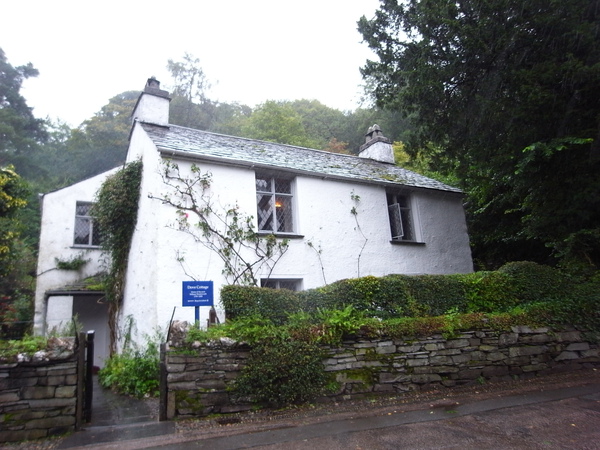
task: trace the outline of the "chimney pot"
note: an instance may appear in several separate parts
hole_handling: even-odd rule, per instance
[[[147,84],[146,87],[157,89],[160,89],[160,82],[153,76],[147,80]]]

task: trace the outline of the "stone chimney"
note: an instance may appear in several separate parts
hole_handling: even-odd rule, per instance
[[[392,143],[388,138],[384,137],[379,125],[375,124],[369,128],[367,133],[365,136],[365,144],[362,145],[359,150],[359,157],[370,159],[391,164],[395,164],[395,160]]]
[[[171,100],[167,91],[160,89],[160,82],[153,77],[147,80],[146,86],[139,97],[132,114],[132,121],[136,120],[159,125],[167,126],[169,122],[169,104]]]

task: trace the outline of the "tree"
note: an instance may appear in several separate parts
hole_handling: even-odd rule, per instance
[[[172,97],[170,108],[170,122],[182,126],[204,130],[210,130],[215,119],[217,103],[212,101],[206,96],[211,85],[200,64],[200,60],[189,53],[185,53],[182,61],[168,60],[167,67],[173,80],[173,84],[170,88]]]
[[[13,166],[0,167],[0,276],[4,276],[10,271],[10,264],[15,263],[12,259],[13,244],[19,236],[20,232],[20,225],[17,219],[17,212],[27,204],[26,200],[29,193],[27,185],[24,181],[15,171]]]
[[[78,127],[72,130],[66,142],[66,146],[64,156],[68,157],[63,167],[65,177],[70,177],[73,182],[98,174],[124,163],[126,158],[129,134],[131,127],[131,115],[139,95],[139,91],[127,91],[113,97],[91,118],[85,121]]]
[[[200,60],[192,55],[186,52],[183,57],[183,61],[176,62],[170,59],[168,60],[167,67],[173,79],[174,83],[171,89],[171,94],[174,96],[182,97],[188,100],[189,102],[202,103],[207,100],[206,94],[211,85],[200,65]]]
[[[373,19],[360,18],[359,28],[365,40],[376,53],[380,61],[368,61],[361,71],[373,88],[377,104],[412,115],[416,131],[410,149],[444,148],[444,152],[430,154],[432,162],[448,171],[455,171],[469,195],[468,211],[476,258],[493,267],[507,260],[524,258],[547,262],[550,255],[566,257],[563,243],[570,242],[569,258],[579,254],[579,259],[596,266],[600,263],[600,240],[595,240],[600,222],[599,139],[600,83],[600,0],[574,0],[566,2],[541,0],[459,1],[384,0]],[[585,236],[585,244],[578,245],[578,236]]]
[[[267,101],[255,109],[242,128],[243,135],[246,137],[285,144],[309,147],[315,142],[309,138],[304,126],[302,118],[288,102]]]
[[[25,99],[20,93],[23,81],[31,77],[37,76],[38,72],[31,63],[23,66],[14,67],[9,63],[3,50],[0,47],[0,167],[12,163],[23,174],[35,171],[36,167],[28,157],[38,148],[39,143],[44,142],[47,137],[44,120],[34,118],[32,110],[27,104]]]
[[[26,205],[29,192],[27,184],[15,171],[13,166],[0,167],[0,323],[1,327],[0,334],[23,334],[27,327],[28,323],[15,323],[31,321],[33,312],[33,293],[35,266],[35,258],[30,247],[24,243],[20,236],[23,227],[19,218],[19,213]]]

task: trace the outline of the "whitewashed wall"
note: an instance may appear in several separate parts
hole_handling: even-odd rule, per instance
[[[96,248],[74,247],[74,233],[76,206],[77,201],[93,202],[96,193],[108,175],[114,173],[118,168],[104,173],[59,190],[45,194],[42,199],[42,208],[41,227],[37,273],[35,307],[34,330],[37,335],[45,333],[47,306],[45,296],[46,291],[57,289],[101,272],[101,251]],[[79,256],[91,260],[78,271],[57,269],[55,257],[64,261]],[[52,325],[57,326],[61,322],[59,310],[50,314],[52,318]],[[63,325],[71,320],[70,314],[65,320]]]

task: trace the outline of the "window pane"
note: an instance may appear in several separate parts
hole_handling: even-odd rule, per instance
[[[291,194],[291,183],[289,180],[281,179],[276,179],[278,178],[274,179],[275,185],[275,192],[278,193],[287,194]]]
[[[272,192],[271,185],[271,180],[267,178],[257,176],[256,179],[256,190],[260,192]]]
[[[398,195],[397,197],[397,201],[403,209],[404,208],[408,208],[410,207],[409,200],[408,196],[402,195]]]
[[[276,280],[266,279],[262,279],[261,282],[261,287],[269,288],[273,289],[277,289],[278,288]]]
[[[292,202],[292,198],[287,196],[276,196],[275,204],[276,208],[277,226],[277,231],[282,232],[293,232]]]
[[[401,208],[401,213],[402,225],[404,234],[403,239],[406,240],[413,240],[414,236],[412,223],[411,210],[408,208]]]
[[[259,231],[274,231],[273,227],[274,217],[274,209],[272,203],[273,196],[269,195],[257,194],[257,205],[258,227]]]
[[[90,245],[90,240],[91,222],[89,218],[77,217],[75,223],[75,238],[74,240],[75,244],[86,245]]]
[[[76,206],[76,215],[81,216],[88,216],[91,205],[87,204],[77,203]]]
[[[98,225],[96,222],[92,222],[92,240],[91,245],[98,246],[102,245],[101,244],[101,239],[100,230]]]
[[[282,289],[287,289],[293,291],[297,291],[298,289],[298,282],[295,280],[280,280],[279,283],[279,288]]]
[[[261,279],[261,287],[269,288],[274,289],[286,289],[294,291],[300,291],[301,281],[300,279]]]
[[[391,231],[392,235],[392,239],[402,239],[404,235],[403,228],[403,224],[400,207],[401,206],[397,203],[388,206],[389,214]]]

